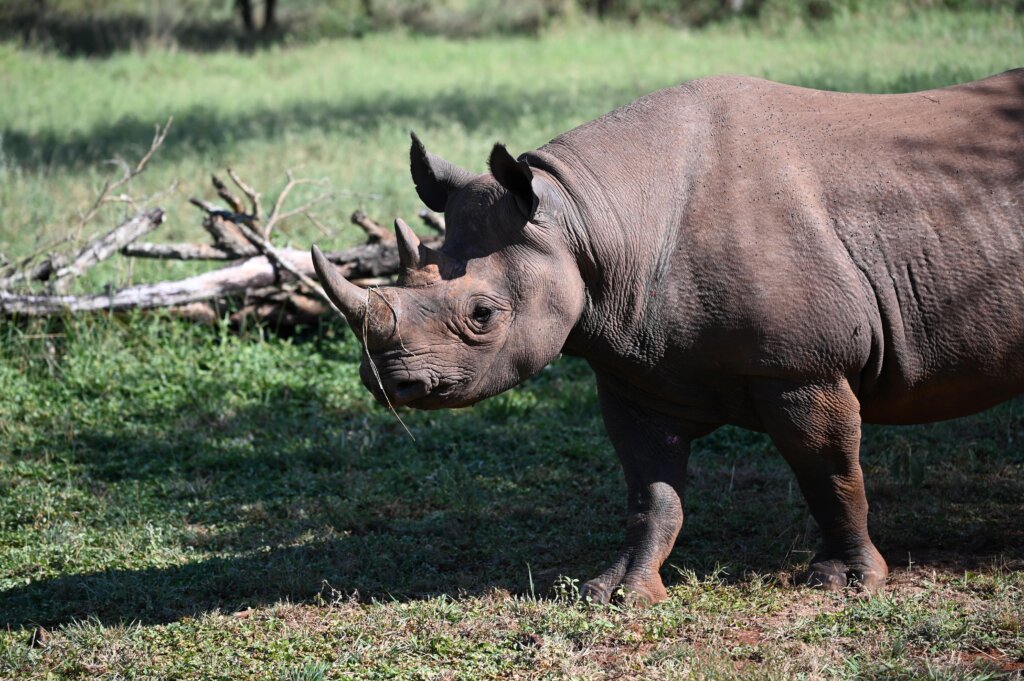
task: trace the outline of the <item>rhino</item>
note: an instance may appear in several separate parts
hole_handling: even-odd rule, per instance
[[[807,568],[805,584],[829,589],[882,587],[889,568],[868,533],[868,508],[859,456],[861,423],[912,424],[953,418],[982,410],[1024,391],[1024,75],[1024,68],[953,87],[899,95],[849,94],[801,88],[748,77],[710,77],[654,92],[515,158],[499,143],[489,154],[489,173],[476,175],[431,154],[413,133],[410,168],[418,195],[430,209],[445,213],[448,230],[443,248],[427,249],[401,219],[395,225],[401,268],[396,285],[367,291],[345,280],[314,245],[313,258],[320,281],[365,348],[360,377],[381,404],[426,409],[464,407],[511,388],[533,375],[562,353],[584,358],[594,370],[602,419],[624,471],[628,499],[624,546],[605,571],[582,586],[583,596],[602,603],[623,593],[650,604],[668,598],[659,571],[681,531],[687,462],[692,441],[726,424],[767,433],[793,471],[821,534],[821,548]]]

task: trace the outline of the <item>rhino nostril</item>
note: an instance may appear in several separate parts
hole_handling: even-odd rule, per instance
[[[392,391],[393,401],[397,404],[405,404],[428,394],[430,389],[429,383],[424,380],[407,380],[395,383]]]

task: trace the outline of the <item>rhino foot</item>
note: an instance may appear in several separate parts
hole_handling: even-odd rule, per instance
[[[846,587],[849,583],[846,565],[842,560],[823,560],[815,562],[810,565],[803,581],[808,586],[825,590],[836,591]]]
[[[609,604],[615,588],[599,579],[587,581],[580,589],[580,596],[582,600],[600,604]]]
[[[869,546],[847,559],[817,557],[813,560],[803,581],[808,586],[836,592],[848,586],[857,586],[871,592],[877,591],[883,587],[888,574],[888,568],[883,558],[873,545]]]
[[[596,578],[585,583],[580,592],[582,599],[595,603],[606,604],[614,602],[626,605],[647,606],[667,600],[668,594],[659,576],[655,575],[642,578],[632,578],[627,574],[619,583],[612,585],[611,581],[600,577]]]

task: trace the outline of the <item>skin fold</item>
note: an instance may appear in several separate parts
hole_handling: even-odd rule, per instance
[[[1024,70],[1015,70],[973,83],[903,95],[860,95],[809,90],[740,76],[702,79],[653,93],[516,158],[496,144],[483,176],[460,169],[433,155],[413,136],[410,165],[418,193],[430,209],[445,212],[449,235],[441,251],[427,250],[401,220],[395,225],[402,269],[397,285],[367,292],[344,280],[314,246],[314,261],[325,289],[365,345],[362,380],[381,403],[428,409],[466,406],[525,381],[562,352],[586,358],[596,375],[602,417],[624,470],[627,487],[626,542],[607,570],[584,585],[585,596],[604,602],[623,591],[646,603],[667,598],[659,573],[682,526],[686,469],[691,441],[727,423],[767,433],[792,468],[824,540],[805,577],[809,585],[835,589],[856,583],[873,590],[884,584],[888,566],[870,539],[859,453],[861,423],[909,424],[952,418],[979,411],[1024,391]]]

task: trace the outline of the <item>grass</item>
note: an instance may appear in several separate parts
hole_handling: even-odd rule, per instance
[[[621,542],[622,476],[601,428],[590,372],[581,362],[561,358],[528,384],[464,411],[401,414],[415,441],[357,383],[358,347],[344,328],[329,323],[289,340],[252,328],[240,334],[148,316],[0,326],[0,622],[0,678],[487,678],[508,677],[999,678],[1024,669],[1024,403],[1014,401],[969,419],[915,428],[868,428],[863,449],[874,537],[894,571],[891,587],[876,598],[815,593],[788,586],[815,546],[815,532],[787,468],[764,437],[728,427],[699,442],[693,461],[685,533],[664,571],[672,599],[648,611],[578,604],[578,584],[599,570]],[[853,20],[817,30],[764,35],[733,27],[698,33],[647,26],[631,29],[584,26],[538,39],[487,39],[463,44],[394,35],[242,54],[138,53],[97,60],[67,59],[0,46],[2,153],[0,165],[0,251],[16,257],[58,236],[97,186],[101,159],[145,147],[154,122],[176,115],[167,147],[141,182],[151,190],[181,178],[165,237],[196,237],[200,231],[183,198],[203,191],[207,172],[231,163],[261,187],[271,187],[290,166],[349,191],[321,214],[341,245],[357,237],[342,224],[360,202],[379,218],[413,214],[418,205],[405,169],[407,130],[415,127],[435,150],[478,172],[495,138],[523,150],[646,91],[706,73],[743,72],[806,85],[873,91],[913,90],[978,77],[1024,63],[1020,20],[1005,15],[930,14],[883,27]],[[181,266],[130,269],[111,262],[88,285],[174,275]],[[296,222],[285,230],[298,247],[322,236]],[[35,648],[27,640],[41,625],[45,641]]]

